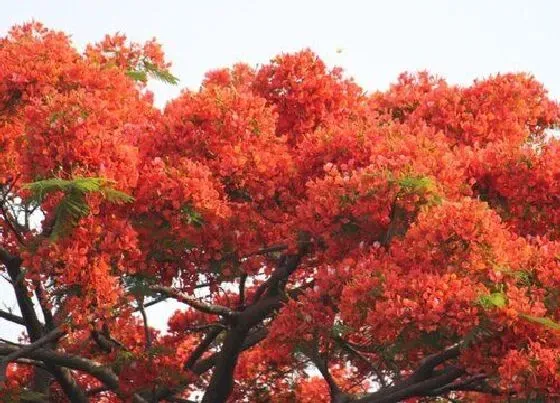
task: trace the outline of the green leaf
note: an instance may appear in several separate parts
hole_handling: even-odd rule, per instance
[[[507,299],[504,293],[500,292],[480,296],[478,302],[480,304],[486,309],[497,307],[499,308],[504,307],[507,303]]]
[[[146,61],[145,60],[144,65],[145,70],[148,74],[156,79],[169,84],[176,85],[179,81],[179,79],[171,74],[169,71],[165,70],[158,69],[156,65]]]
[[[514,276],[517,280],[517,284],[520,286],[529,286],[533,284],[534,282],[534,276],[531,272],[527,271],[520,270],[513,273]]]
[[[398,182],[399,186],[406,192],[411,193],[421,191],[425,191],[429,190],[433,188],[433,181],[429,178],[425,176],[408,176],[408,175],[399,179]]]
[[[429,195],[427,202],[428,205],[439,205],[443,202],[442,196],[436,193],[436,187],[434,181],[430,177],[419,175],[405,174],[395,181],[391,176],[387,177],[390,183],[395,183],[400,187],[399,193],[402,195],[406,194]]]
[[[79,220],[89,214],[90,210],[87,203],[86,194],[91,193],[100,193],[110,202],[115,204],[128,203],[134,201],[133,197],[123,192],[116,190],[112,187],[113,183],[105,178],[95,177],[77,177],[70,180],[66,180],[58,178],[54,178],[38,181],[24,185],[24,189],[30,190],[32,201],[40,204],[46,196],[52,193],[61,192],[65,194],[55,209],[55,218],[53,227],[50,236],[54,240],[67,233],[78,224]]]
[[[341,322],[336,322],[332,327],[331,331],[333,335],[342,337],[349,333],[350,333],[355,330],[352,327],[345,324]]]
[[[127,76],[136,81],[146,82],[147,80],[147,73],[146,71],[138,70],[128,70],[126,73]]]
[[[342,208],[355,204],[359,199],[360,197],[360,193],[356,191],[351,192],[353,193],[342,194],[340,197],[340,204]]]
[[[129,203],[134,201],[134,197],[123,192],[114,189],[108,188],[107,189],[103,189],[101,190],[103,194],[108,201],[112,203],[118,204],[125,203]]]
[[[189,204],[186,204],[182,206],[181,211],[183,218],[185,222],[199,228],[203,226],[204,222],[202,215],[198,212],[193,209]]]
[[[519,316],[531,322],[543,325],[544,326],[550,328],[554,330],[560,330],[560,324],[548,318],[544,317],[539,317],[531,315],[525,314],[520,314]]]
[[[24,390],[20,393],[19,397],[22,401],[37,402],[44,402],[47,396],[43,393],[29,390]]]
[[[82,195],[74,195],[70,196],[66,195],[60,202],[56,208],[54,225],[51,233],[51,237],[54,241],[61,236],[68,233],[72,227],[76,226],[80,218],[87,216],[90,211],[84,196]]]
[[[150,296],[154,293],[149,288],[156,283],[154,278],[138,274],[132,275],[123,277],[123,280],[127,289],[130,294],[137,296]]]

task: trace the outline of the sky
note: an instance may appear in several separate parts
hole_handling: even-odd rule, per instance
[[[340,66],[367,91],[386,89],[402,71],[427,70],[455,84],[467,85],[477,78],[484,78],[497,73],[524,71],[532,73],[543,83],[553,98],[560,99],[560,53],[558,49],[560,4],[557,0],[492,1],[471,0],[373,1],[285,0],[281,1],[217,0],[180,1],[110,0],[85,1],[67,0],[4,0],[0,17],[0,35],[4,35],[12,25],[37,20],[51,28],[69,33],[75,45],[82,50],[87,43],[99,41],[105,34],[124,33],[132,40],[141,42],[156,37],[163,45],[168,59],[173,63],[172,71],[181,81],[176,87],[158,83],[151,85],[158,107],[177,95],[182,88],[197,89],[206,71],[242,62],[254,65],[265,63],[279,53],[311,48],[331,66]],[[164,329],[166,318],[176,306],[167,305],[151,310],[151,324]],[[20,331],[0,319],[0,337],[12,337]],[[10,289],[0,286],[0,300],[9,300]]]
[[[483,78],[499,72],[526,71],[533,73],[549,90],[552,96],[560,98],[560,77],[557,73],[560,57],[558,50],[560,4],[557,0],[491,1],[432,1],[372,1],[288,0],[278,1],[222,0],[175,1],[115,0],[80,1],[72,0],[20,0],[4,2],[0,16],[0,33],[4,33],[14,24],[36,19],[50,27],[70,34],[78,47],[102,39],[105,34],[119,32],[127,34],[131,40],[142,41],[156,37],[163,45],[168,57],[174,64],[173,73],[182,80],[177,87],[155,86],[156,102],[161,106],[185,87],[197,89],[206,71],[243,61],[253,65],[265,63],[278,53],[293,51],[308,47],[317,52],[328,64],[341,66],[366,90],[384,89],[403,71],[429,70],[453,83],[468,84],[475,78]]]

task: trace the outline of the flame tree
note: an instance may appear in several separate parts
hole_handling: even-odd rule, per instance
[[[198,91],[185,91],[159,111],[145,85],[152,78],[176,84],[157,42],[129,43],[123,35],[109,36],[79,53],[66,35],[33,23],[14,27],[0,42],[0,260],[3,279],[19,309],[0,311],[0,317],[22,327],[20,342],[0,341],[0,396],[6,401],[138,402],[189,401],[193,392],[203,393],[203,402],[392,402],[446,397],[456,399],[554,398],[560,396],[560,157],[560,142],[550,135],[558,123],[559,110],[539,82],[527,74],[500,74],[459,88],[427,73],[404,74],[386,91],[367,94],[337,68],[330,69],[310,50],[281,55],[256,69],[243,64],[209,72]],[[168,329],[151,328],[146,308],[173,298],[185,307],[169,315]]]

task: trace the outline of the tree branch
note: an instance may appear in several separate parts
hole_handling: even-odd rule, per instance
[[[212,328],[207,334],[206,334],[201,342],[190,355],[186,362],[184,363],[183,370],[189,370],[193,367],[196,362],[204,353],[210,346],[216,338],[223,330],[223,328]]]
[[[0,382],[4,381],[6,378],[5,372],[9,363],[25,356],[43,346],[47,344],[57,340],[65,334],[65,332],[59,329],[55,329],[49,333],[32,343],[24,346],[21,348],[5,356],[0,362]]]
[[[434,369],[439,365],[451,359],[456,358],[459,356],[463,343],[457,343],[453,345],[440,352],[432,354],[426,357],[421,361],[419,366],[409,378],[404,382],[413,383],[418,382],[424,380],[428,378],[432,375]]]
[[[0,248],[0,259],[6,268],[16,295],[16,299],[21,312],[22,318],[28,334],[32,341],[38,340],[42,335],[42,326],[37,317],[33,307],[33,304],[28,294],[20,266],[22,262],[21,258],[11,254],[5,250]]]
[[[233,374],[243,345],[252,327],[260,323],[273,312],[281,307],[284,296],[283,290],[285,289],[287,278],[295,271],[306,252],[306,248],[302,247],[296,255],[283,256],[280,260],[277,267],[269,278],[258,288],[253,300],[253,304],[249,305],[244,311],[240,312],[235,322],[228,332],[223,343],[220,353],[220,357],[215,367],[208,387],[201,403],[221,403],[226,401],[231,392],[233,384]]]
[[[56,326],[53,315],[48,306],[48,303],[44,295],[42,284],[37,280],[33,281],[35,289],[35,293],[45,320],[45,325],[48,330],[54,330]]]
[[[220,352],[215,352],[206,358],[196,362],[190,370],[197,375],[202,375],[214,367],[220,358]],[[186,386],[175,388],[162,387],[154,392],[150,392],[146,394],[143,394],[144,398],[150,402],[157,401],[164,399],[170,400],[168,399],[176,394],[181,392]],[[263,327],[249,334],[244,342],[241,350],[244,351],[254,346],[264,339],[268,333],[267,328]]]
[[[4,204],[5,200],[0,201],[0,211],[2,214],[4,218],[4,220],[7,224],[10,230],[12,231],[16,238],[18,242],[22,245],[26,244],[25,243],[23,236],[21,234],[16,228],[12,222],[11,218],[7,212],[7,211]]]
[[[145,337],[145,346],[147,350],[151,347],[152,343],[150,332],[148,324],[148,320],[146,312],[144,306],[144,296],[143,295],[137,297],[138,309],[143,319],[143,325]]]
[[[170,287],[160,286],[151,286],[150,290],[161,294],[165,296],[186,304],[199,311],[209,314],[224,316],[229,318],[237,315],[238,313],[233,311],[229,308],[222,306],[203,302],[193,297],[187,295]]]
[[[0,318],[2,318],[16,324],[23,326],[25,326],[25,322],[23,318],[20,316],[7,312],[0,310]]]
[[[328,362],[326,358],[324,358],[318,350],[318,347],[314,344],[309,350],[304,353],[307,355],[311,361],[319,371],[324,379],[328,384],[332,401],[342,401],[346,394],[341,390],[332,376],[328,368]]]
[[[423,396],[429,393],[429,391],[440,388],[455,380],[464,374],[464,370],[453,366],[444,369],[441,374],[425,380],[402,387],[396,386],[369,395],[354,402],[359,403],[396,403],[411,397],[418,396]]]
[[[379,390],[360,399],[355,400],[356,403],[397,402],[415,396],[421,396],[428,395],[432,391],[444,387],[464,374],[464,370],[453,366],[449,366],[440,373],[435,373],[434,370],[437,366],[449,360],[459,356],[463,343],[458,343],[440,352],[428,356],[421,361],[419,367],[406,379],[393,386]]]
[[[24,356],[34,360],[42,361],[56,367],[63,367],[84,372],[94,377],[103,383],[121,398],[126,399],[127,395],[120,390],[118,376],[111,370],[94,361],[78,356],[71,354],[57,352],[42,348],[39,348],[25,352]],[[0,355],[9,355],[20,350],[18,347],[7,344],[0,344]],[[134,396],[134,399],[139,402],[145,402],[145,400],[139,396]],[[89,401],[86,398],[85,402]]]
[[[247,273],[243,272],[240,277],[239,290],[239,294],[238,309],[242,309],[245,305],[245,297],[246,281],[248,276]]]
[[[429,396],[440,396],[452,391],[482,391],[483,389],[488,393],[500,395],[499,391],[489,388],[485,381],[488,377],[484,374],[478,374],[456,382],[451,383],[441,388],[432,391],[427,394]]]
[[[383,388],[387,387],[386,381],[382,373],[378,367],[359,351],[357,350],[339,336],[335,336],[333,339],[339,344],[342,349],[353,355],[369,366],[375,373],[378,381]]]
[[[255,302],[268,290],[269,293],[276,288],[282,281],[287,279],[296,269],[301,261],[302,258],[306,251],[306,248],[301,248],[299,252],[295,255],[283,255],[278,262],[277,268],[267,280],[258,287],[253,298]]]
[[[10,277],[18,305],[20,309],[29,338],[33,342],[38,341],[43,335],[43,327],[38,319],[24,281],[24,276],[21,267],[22,260],[19,256],[15,256],[0,248],[0,260],[5,266]],[[72,378],[71,374],[67,371],[54,365],[50,361],[45,361],[45,365],[47,369],[56,379],[71,402],[82,403],[87,403],[87,398],[76,381]],[[48,378],[42,369],[38,368],[35,371],[33,382],[34,389],[39,391],[43,388],[48,387]]]

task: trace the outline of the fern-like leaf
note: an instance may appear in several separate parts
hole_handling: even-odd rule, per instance
[[[173,75],[167,70],[160,69],[154,64],[147,61],[143,61],[142,63],[138,65],[135,69],[128,70],[126,73],[127,76],[136,81],[139,81],[144,83],[148,81],[148,77],[151,77],[163,82],[173,85],[176,85],[179,81],[179,79]]]
[[[126,75],[135,81],[147,82],[147,75],[146,71],[138,70],[127,70]]]
[[[151,76],[156,79],[166,83],[174,85],[178,84],[179,80],[178,78],[172,75],[169,71],[165,70],[158,69],[157,66],[149,62],[144,62],[144,67],[146,72]]]
[[[92,193],[101,193],[109,202],[117,204],[128,203],[134,201],[133,197],[123,192],[116,190],[112,187],[113,183],[104,178],[96,177],[77,177],[71,180],[66,180],[58,178],[53,178],[34,182],[25,185],[24,188],[30,191],[32,200],[40,204],[49,193],[62,192],[64,195],[56,208],[54,222],[50,235],[51,239],[56,240],[61,236],[67,234],[71,229],[77,225],[80,219],[88,215],[90,211],[85,194]]]
[[[558,331],[560,331],[560,324],[546,317],[541,317],[525,314],[520,314],[520,318],[521,317],[528,321],[539,324],[548,328]]]

